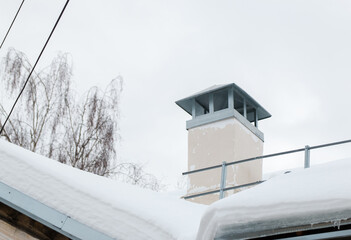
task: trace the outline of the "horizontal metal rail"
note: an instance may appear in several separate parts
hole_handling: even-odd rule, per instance
[[[224,188],[223,191],[235,190],[236,189],[247,187],[259,184],[265,182],[263,181],[256,181],[258,182],[254,182],[246,184],[230,187]],[[185,199],[193,198],[202,196],[210,194],[218,193],[222,190],[221,189],[217,189],[217,190],[210,191],[197,194],[189,195],[182,197]]]
[[[333,146],[347,143],[351,143],[351,139],[349,140],[339,141],[326,144],[318,145],[310,147],[311,146],[307,145],[303,148],[271,154],[260,156],[244,159],[233,162],[226,163],[225,160],[222,164],[194,170],[182,173],[183,175],[187,175],[200,172],[214,169],[218,168],[222,168],[220,186],[220,188],[216,190],[199,193],[186,196],[182,197],[185,199],[194,198],[215,193],[219,193],[219,197],[220,199],[224,198],[224,191],[232,190],[256,185],[261,183],[265,181],[259,181],[246,184],[237,186],[229,187],[225,187],[226,183],[226,167],[230,165],[238,164],[246,162],[253,161],[266,158],[289,154],[299,152],[305,152],[305,157],[304,168],[310,168],[310,150]]]
[[[348,143],[351,143],[351,139],[349,140],[347,140],[335,142],[326,144],[318,145],[309,147],[311,148],[309,149],[315,149],[327,147],[337,145]]]
[[[288,151],[280,152],[272,154],[264,155],[250,158],[239,160],[240,161],[230,162],[225,164],[226,166],[243,163],[246,162],[253,161],[261,159],[273,157],[283,155],[299,152],[301,152],[305,151],[305,148],[301,148],[297,149]],[[348,143],[351,143],[351,139],[349,140],[340,141],[326,144],[325,144],[313,146],[309,147],[310,150],[315,149],[327,147],[337,145]],[[220,165],[216,165],[185,172],[182,173],[182,175],[187,175],[195,173],[214,169],[223,167],[222,166],[222,164],[218,164]]]

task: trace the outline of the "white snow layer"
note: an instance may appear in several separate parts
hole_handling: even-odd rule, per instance
[[[313,224],[322,221],[338,221],[351,215],[351,159],[341,160],[303,170],[297,170],[293,172],[275,177],[264,183],[253,188],[243,191],[207,206],[188,202],[164,193],[158,193],[119,182],[79,170],[31,152],[4,141],[0,139],[0,181],[90,227],[117,239],[191,239],[206,240],[235,231],[243,236],[254,231],[263,231],[269,228],[278,228],[285,224],[291,226],[303,224]]]
[[[116,239],[195,239],[201,217],[206,206],[185,201],[163,193],[158,193],[125,184],[76,169],[39,155],[4,141],[0,139],[0,181],[45,204],[96,230]]]
[[[312,224],[326,221],[328,222],[339,221],[344,218],[351,217],[351,159],[345,159],[336,161],[306,169],[297,170],[293,172],[275,177],[264,183],[248,190],[240,192],[236,194],[212,204],[206,211],[202,218],[197,238],[203,240],[212,239],[230,234],[235,239],[244,237],[253,232],[260,232],[270,229],[278,229],[282,227],[293,226],[301,226],[301,224]]]

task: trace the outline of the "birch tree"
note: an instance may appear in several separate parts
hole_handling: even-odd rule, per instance
[[[96,87],[92,88],[81,98],[77,98],[71,88],[72,82],[72,66],[68,54],[58,54],[53,60],[49,66],[32,74],[27,86],[4,130],[1,137],[10,142],[77,168],[104,176],[108,176],[113,173],[116,160],[116,142],[119,137],[118,130],[119,100],[123,82],[121,77],[112,80],[107,88],[103,91]],[[1,79],[2,89],[1,96],[11,100],[16,97],[27,78],[32,67],[24,53],[10,48],[2,64]],[[0,103],[0,128],[8,114],[3,103]]]

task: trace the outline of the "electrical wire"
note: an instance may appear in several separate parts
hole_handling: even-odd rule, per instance
[[[21,5],[20,5],[18,10],[8,30],[0,46],[0,50],[1,49],[11,29],[16,19],[18,14],[20,11],[25,0],[22,0],[22,1]]]
[[[59,22],[70,0],[67,0],[56,22],[52,30],[43,47],[32,69],[29,75],[28,76],[26,81],[14,103],[2,127],[0,131],[0,137],[2,133],[2,132],[14,109],[16,105],[26,86],[31,76],[45,49]]]

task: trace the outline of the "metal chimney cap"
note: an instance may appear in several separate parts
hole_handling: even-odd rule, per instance
[[[176,104],[192,116],[192,103],[193,99],[195,99],[204,106],[208,105],[208,102],[206,102],[210,94],[222,91],[228,89],[233,88],[235,101],[242,101],[242,99],[245,99],[246,103],[252,107],[252,108],[256,109],[257,113],[258,120],[262,120],[271,117],[271,114],[266,110],[254,99],[242,89],[234,83],[226,84],[215,85],[205,89],[190,96],[176,101]],[[228,101],[224,98],[222,99],[217,99],[214,101]]]

